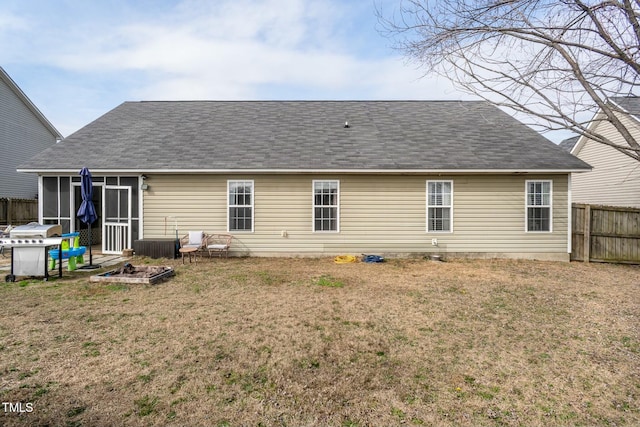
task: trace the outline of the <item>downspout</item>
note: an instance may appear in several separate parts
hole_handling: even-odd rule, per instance
[[[138,196],[139,194],[138,201],[138,239],[141,240],[144,238],[144,199],[146,188],[143,188],[143,184],[145,184],[145,178],[147,177],[143,178],[144,174],[140,174],[138,178]],[[131,242],[131,243],[133,247],[133,242]]]
[[[43,176],[40,174],[38,174],[38,222],[39,224],[43,224]]]
[[[571,189],[572,181],[572,174],[570,173],[568,174],[567,195],[568,210],[567,227],[567,251],[570,256],[572,249],[572,187]]]

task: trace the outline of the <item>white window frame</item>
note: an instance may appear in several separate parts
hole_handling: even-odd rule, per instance
[[[238,179],[233,180],[227,180],[227,231],[235,233],[254,233],[255,211],[254,203],[255,193],[255,187],[254,180]],[[230,214],[231,208],[237,208],[240,207],[245,208],[249,207],[251,210],[251,230],[237,230],[231,228],[231,218]],[[231,195],[231,185],[239,183],[245,185],[249,184],[251,188],[250,205],[240,205],[232,204]]]
[[[454,204],[453,200],[454,196],[454,184],[453,180],[427,180],[426,183],[426,233],[435,233],[439,234],[446,233],[453,233],[454,226],[453,222],[454,214]],[[450,197],[450,204],[446,205],[430,205],[430,200],[429,185],[432,183],[449,183],[451,188]],[[429,228],[431,221],[430,212],[430,208],[449,208],[449,230],[430,230]]]
[[[334,180],[324,179],[322,180],[312,180],[312,231],[315,233],[340,233],[340,180]],[[335,183],[337,192],[336,203],[335,205],[315,205],[315,196],[316,184],[323,184],[325,183]],[[336,230],[316,230],[316,207],[325,208],[336,208]]]
[[[526,233],[553,233],[553,180],[541,179],[535,180],[525,180],[525,221],[524,225]],[[529,208],[549,208],[549,230],[529,230],[529,219],[528,215],[529,211]],[[529,183],[549,183],[549,204],[529,204]]]

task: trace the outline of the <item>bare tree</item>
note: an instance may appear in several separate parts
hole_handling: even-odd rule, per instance
[[[612,99],[631,95],[639,88],[640,62],[640,0],[403,0],[394,14],[388,15],[378,8],[378,18],[385,32],[396,40],[397,45],[409,58],[418,62],[427,73],[434,73],[447,77],[463,89],[501,107],[506,107],[527,118],[527,123],[544,131],[568,129],[615,148],[640,162],[640,145],[620,118],[620,108]],[[624,138],[625,143],[617,143],[588,124],[594,120],[609,121]]]

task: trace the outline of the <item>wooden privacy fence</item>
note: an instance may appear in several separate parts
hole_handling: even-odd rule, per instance
[[[571,260],[591,262],[640,263],[640,209],[596,205],[578,204],[573,203],[572,208],[572,245]]]
[[[31,222],[38,221],[38,201],[34,199],[22,199],[0,198],[0,225],[13,225],[13,226],[25,224]]]

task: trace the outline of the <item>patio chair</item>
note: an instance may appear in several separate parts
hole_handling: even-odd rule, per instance
[[[197,265],[197,254],[199,250],[204,250],[205,246],[205,235],[203,231],[190,231],[180,239],[180,247],[179,252],[181,253],[183,265],[184,261],[185,254],[187,254],[191,263],[192,254],[195,258],[195,262]]]
[[[233,235],[227,234],[210,234],[206,236],[206,247],[210,258],[214,254],[218,254],[219,258],[224,254],[227,259]]]

